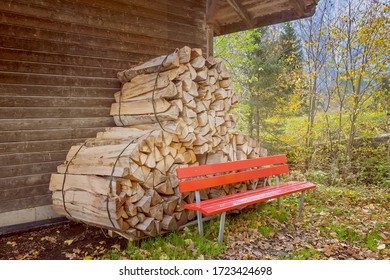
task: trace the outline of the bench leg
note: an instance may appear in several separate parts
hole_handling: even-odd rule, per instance
[[[198,230],[200,235],[203,236],[204,232],[203,234],[203,228],[202,213],[199,211],[197,211]],[[195,191],[195,199],[197,203],[200,203],[201,199],[200,198],[200,193],[199,191]]]
[[[223,212],[220,217],[220,224],[218,238],[218,242],[221,243],[223,242],[224,231],[224,227],[225,223],[226,212]]]
[[[197,216],[198,226],[198,230],[200,235],[203,236],[203,228],[202,213],[199,211],[197,211]]]
[[[277,199],[278,207],[280,210],[281,206],[281,198],[279,197]],[[277,176],[275,176],[276,181],[276,185],[279,185],[280,183],[279,177]]]
[[[299,216],[302,217],[303,206],[304,198],[304,192],[301,192],[300,202],[299,209]]]

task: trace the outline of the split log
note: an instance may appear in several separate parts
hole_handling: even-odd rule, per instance
[[[182,58],[184,53],[188,52],[189,47],[185,47],[180,50],[177,49],[172,53],[167,56],[165,55],[155,58],[144,63],[124,71],[119,72],[117,76],[119,80],[123,83],[127,82],[139,75],[158,72],[156,71],[160,70],[165,70],[173,68],[178,67],[181,62],[179,58],[180,53]]]

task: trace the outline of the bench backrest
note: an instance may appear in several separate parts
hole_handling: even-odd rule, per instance
[[[194,191],[228,184],[237,183],[253,179],[262,178],[287,173],[288,169],[287,160],[285,155],[278,155],[272,156],[230,162],[210,164],[176,169],[179,181],[179,188],[180,192],[185,192]],[[201,176],[216,175],[211,177],[203,177]],[[222,174],[220,173],[232,172],[227,174]]]

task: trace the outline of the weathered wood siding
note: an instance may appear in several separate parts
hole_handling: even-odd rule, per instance
[[[95,135],[106,126],[115,126],[109,114],[109,109],[113,99],[113,94],[121,86],[116,78],[116,72],[148,58],[167,53],[185,45],[206,48],[205,17],[205,1],[187,0],[55,0],[0,0],[0,213],[36,207],[51,204],[51,198],[48,187],[50,175],[63,160],[69,148],[73,145]]]

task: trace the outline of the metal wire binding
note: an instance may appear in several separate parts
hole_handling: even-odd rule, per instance
[[[67,163],[66,168],[64,174],[63,180],[62,187],[61,189],[62,193],[63,206],[66,213],[71,217],[73,217],[67,209],[66,207],[65,198],[65,191],[64,189],[66,177],[68,170],[69,166],[74,159],[77,155],[81,149],[83,147],[87,144],[88,140],[84,142],[79,148],[69,162]]]
[[[121,85],[119,100],[119,113],[118,111],[119,117],[119,121],[121,122],[122,126],[126,126],[125,125],[122,120],[121,116],[121,112],[122,96],[122,87]]]
[[[163,131],[167,132],[162,125],[160,121],[156,112],[155,95],[155,91],[157,87],[157,84],[159,76],[160,73],[163,65],[167,59],[170,54],[168,54],[161,63],[158,68],[156,77],[152,94],[152,99],[153,111],[156,119],[160,127]]]
[[[108,214],[108,217],[112,225],[115,230],[119,230],[115,225],[113,222],[110,211],[109,210],[109,193],[112,192],[111,185],[112,185],[113,177],[113,176],[117,162],[118,162],[120,157],[129,146],[136,140],[144,137],[148,134],[149,134],[146,138],[155,130],[150,131],[152,132],[148,132],[141,136],[130,141],[120,153],[117,157],[114,164],[111,172],[110,177],[109,187],[110,191],[107,195],[106,205],[106,209]]]

